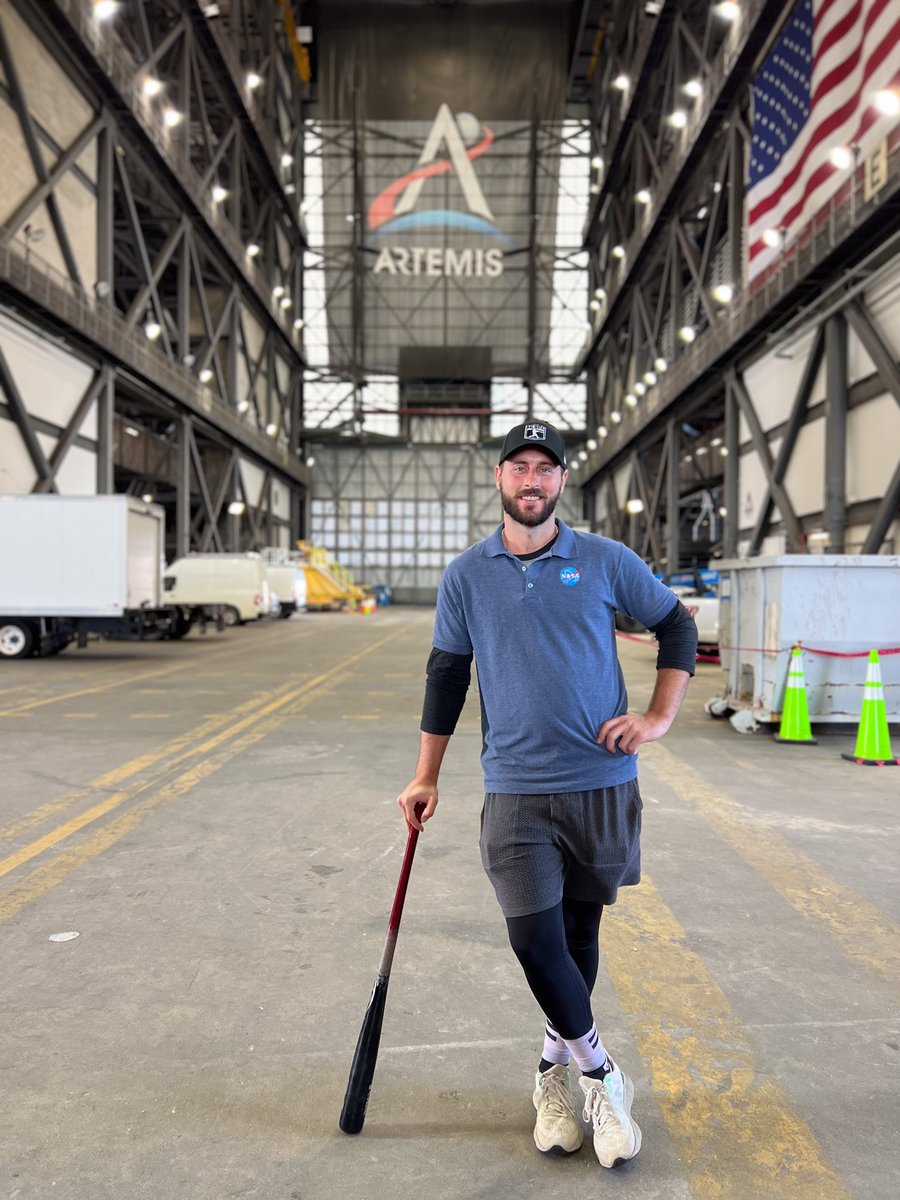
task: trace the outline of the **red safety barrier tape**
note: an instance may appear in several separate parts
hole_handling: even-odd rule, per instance
[[[787,646],[778,648],[766,648],[726,645],[720,645],[720,650],[769,654],[774,655],[791,652],[795,644],[806,652],[823,656],[839,658],[867,658],[870,653],[869,649],[853,652],[840,652],[809,646],[800,641]],[[616,630],[617,637],[647,645],[655,645],[656,638],[646,638],[629,634]],[[884,648],[874,648],[880,656],[900,654],[900,647],[886,647]],[[720,662],[720,658],[716,656],[697,654],[697,661]]]

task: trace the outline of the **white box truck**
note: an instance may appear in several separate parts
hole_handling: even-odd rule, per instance
[[[266,561],[266,573],[269,585],[273,611],[282,619],[289,619],[295,611],[305,612],[307,604],[307,594],[305,574],[302,565],[292,562],[278,562]]]
[[[176,560],[166,568],[164,576],[164,602],[194,610],[201,606],[212,607],[221,612],[226,625],[232,626],[270,615],[269,585],[264,562],[258,553],[209,552],[190,554]]]
[[[161,568],[164,557],[164,509],[127,495],[81,496],[37,495],[0,495],[0,658],[16,658],[58,652],[74,641],[84,646],[90,635],[115,639],[140,639],[172,636],[180,614],[162,601]]]

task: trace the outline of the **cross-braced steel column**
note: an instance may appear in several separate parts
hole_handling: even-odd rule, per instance
[[[847,321],[842,313],[836,313],[827,319],[825,335],[826,358],[825,439],[825,500],[823,518],[824,527],[828,535],[828,548],[831,553],[843,553],[846,519],[846,439],[848,386]]]

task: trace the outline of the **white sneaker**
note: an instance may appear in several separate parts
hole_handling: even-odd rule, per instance
[[[582,1076],[579,1082],[585,1095],[584,1120],[592,1122],[594,1150],[602,1167],[611,1168],[636,1156],[642,1145],[642,1136],[640,1128],[630,1115],[634,1091],[632,1080],[613,1064],[613,1070],[602,1080]]]
[[[538,1072],[535,1077],[535,1089],[533,1093],[533,1102],[537,1112],[534,1134],[535,1145],[541,1152],[560,1155],[573,1153],[579,1149],[583,1142],[583,1132],[581,1124],[576,1115],[574,1101],[570,1088],[567,1067],[558,1063],[543,1073]]]

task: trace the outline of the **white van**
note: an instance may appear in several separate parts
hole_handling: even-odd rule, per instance
[[[164,603],[187,606],[217,605],[222,607],[225,625],[241,624],[268,615],[270,610],[270,589],[264,562],[258,554],[252,553],[194,553],[174,561],[166,570],[164,578]]]
[[[305,572],[300,564],[289,562],[266,562],[266,571],[272,602],[277,597],[280,618],[287,619],[296,611],[306,611],[307,595]]]

